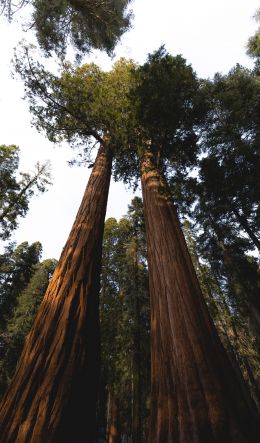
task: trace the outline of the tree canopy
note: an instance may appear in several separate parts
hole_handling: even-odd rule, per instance
[[[80,54],[90,51],[91,48],[105,50],[111,54],[120,37],[130,27],[131,12],[127,11],[127,7],[132,0],[107,0],[103,1],[93,0],[56,0],[51,2],[44,0],[23,0],[18,3],[12,0],[1,0],[2,12],[11,20],[24,6],[32,6],[29,9],[31,13],[31,23],[27,26],[35,29],[38,43],[48,56],[53,50],[59,55],[64,55],[70,42]]]
[[[72,147],[80,147],[78,160],[90,161],[90,153],[97,143],[103,144],[104,140],[109,141],[110,148],[113,152],[114,164],[114,176],[121,177],[127,182],[138,176],[138,159],[137,152],[139,144],[140,134],[137,127],[136,120],[135,106],[130,97],[130,92],[137,80],[133,74],[136,68],[132,60],[121,59],[115,63],[110,71],[106,72],[93,63],[84,65],[76,68],[70,64],[64,64],[59,77],[45,70],[39,63],[33,62],[30,58],[30,51],[27,47],[21,54],[17,54],[15,65],[16,70],[24,80],[26,95],[30,103],[30,110],[33,116],[33,122],[38,130],[43,130],[51,141],[58,142],[66,139]]]
[[[59,77],[45,70],[41,64],[31,61],[29,48],[16,56],[15,68],[25,82],[26,95],[29,100],[34,123],[39,130],[44,130],[51,141],[67,140],[73,145],[79,144],[84,147],[80,154],[82,158],[98,142],[102,142],[104,136],[109,135],[110,145],[113,149],[114,163],[114,176],[128,183],[139,178],[139,159],[143,148],[149,144],[152,150],[156,152],[161,166],[171,165],[171,169],[178,164],[179,168],[192,164],[196,161],[197,142],[196,127],[204,111],[198,98],[200,83],[192,69],[181,56],[171,57],[163,47],[149,56],[147,62],[138,68],[131,60],[122,59],[115,63],[110,72],[104,72],[94,64],[84,65],[75,69],[71,64],[64,64]]]

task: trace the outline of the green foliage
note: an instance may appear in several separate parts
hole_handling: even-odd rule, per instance
[[[149,321],[148,282],[142,201],[136,197],[129,206],[128,215],[118,222],[113,218],[106,220],[104,235],[100,315],[101,319],[102,373],[103,383],[108,389],[112,389],[119,403],[119,420],[121,430],[129,433],[131,428],[132,403],[133,399],[133,386],[137,377],[141,376],[142,418],[147,417],[147,401],[149,390],[150,352],[149,339],[150,332]]]
[[[260,28],[258,28],[255,34],[251,37],[250,38],[247,45],[247,54],[252,57],[260,57]],[[260,9],[256,12],[255,17],[256,21],[259,22],[260,22]]]
[[[69,64],[63,65],[60,78],[43,69],[41,65],[30,60],[28,48],[17,58],[15,64],[16,70],[25,82],[26,94],[30,102],[30,110],[34,117],[33,122],[38,130],[43,130],[51,141],[58,142],[65,139],[74,147],[80,147],[79,156],[79,161],[90,161],[90,153],[97,143],[107,142],[113,151],[115,160],[114,171],[116,177],[123,161],[128,174],[124,174],[125,181],[131,181],[132,176],[138,176],[138,161],[136,153],[139,135],[136,129],[135,110],[129,97],[130,91],[136,80],[133,74],[136,65],[130,60],[122,59],[115,63],[111,71],[104,72],[94,64],[87,64],[75,69]]]
[[[213,81],[205,81],[201,83],[200,92],[200,99],[203,103],[205,115],[197,129],[200,151],[197,173],[193,173],[193,179],[190,174],[175,176],[172,185],[176,186],[175,190],[179,199],[186,200],[186,209],[182,203],[183,209],[189,210],[196,192],[203,193],[209,210],[218,217],[226,218],[227,223],[242,227],[241,222],[241,217],[247,220],[248,228],[255,232],[259,229],[259,176],[258,172],[260,163],[259,150],[259,131],[260,93],[259,84],[253,72],[238,65],[226,75],[216,74]],[[199,179],[195,178],[199,172]],[[196,189],[196,182],[200,189]]]
[[[57,0],[53,1],[39,0],[23,0],[18,3],[12,0],[0,0],[0,4],[3,8],[2,12],[11,20],[14,14],[24,6],[28,5],[32,5],[32,22],[30,27],[35,29],[39,45],[45,52],[48,56],[53,51],[62,56],[65,54],[68,44],[72,44],[79,54],[87,52],[94,48],[104,50],[111,54],[120,37],[130,26],[131,12],[127,12],[127,7],[131,0],[107,0],[103,1],[93,0]]]
[[[39,261],[42,251],[42,247],[40,243],[36,242],[30,245],[26,241],[15,247],[11,244],[6,248],[5,253],[0,256],[0,314],[1,312],[0,321],[0,332],[4,330],[9,318],[12,317],[13,310],[17,302],[17,298],[21,292],[27,285],[34,271],[34,267]]]
[[[176,196],[180,201],[181,210],[189,214],[203,230],[200,237],[203,244],[203,249],[208,255],[212,254],[213,264],[216,257],[221,255],[218,244],[222,240],[232,251],[239,250],[242,255],[259,245],[258,230],[259,232],[259,207],[260,195],[259,168],[260,164],[259,149],[259,141],[260,128],[259,124],[260,94],[259,84],[256,80],[252,72],[238,65],[225,76],[217,74],[212,82],[208,81],[203,83],[201,90],[207,112],[203,123],[200,127],[199,135],[200,157],[196,174],[183,176],[179,175],[176,187],[176,177],[174,176],[172,182]]]
[[[32,174],[21,172],[18,175],[19,159],[19,147],[12,145],[10,146],[2,145],[0,147],[0,231],[0,238],[4,240],[10,237],[12,231],[17,228],[19,217],[24,217],[28,211],[30,198],[35,194],[35,190],[42,193],[46,191],[47,187],[50,183],[49,162],[41,165],[38,162],[35,167],[35,172]]]
[[[104,72],[94,64],[84,65],[75,69],[71,64],[64,64],[59,77],[47,72],[39,63],[31,61],[28,48],[20,55],[16,55],[15,68],[25,82],[26,95],[30,102],[30,109],[34,117],[34,123],[39,130],[44,130],[51,141],[68,140],[71,144],[84,146],[80,153],[82,159],[88,158],[92,147],[98,142],[108,141],[114,155],[114,165],[113,172],[116,179],[122,179],[129,184],[139,176],[139,159],[143,149],[148,147],[156,152],[161,167],[184,168],[196,162],[197,142],[196,129],[204,111],[200,98],[200,84],[191,68],[181,56],[172,57],[162,48],[148,57],[147,63],[138,68],[133,62],[122,59],[115,64],[110,72]]]
[[[199,175],[196,182],[193,178],[193,192],[200,197],[195,212],[196,219],[201,221],[206,229],[211,228],[216,234],[217,224],[221,232],[219,237],[226,238],[229,244],[239,238],[240,247],[245,251],[260,245],[257,233],[260,227],[259,222],[260,185],[259,176],[260,158],[259,154],[260,128],[259,118],[260,106],[260,86],[250,71],[237,65],[227,76],[216,75],[213,82],[205,85],[206,96],[208,103],[208,111],[201,137],[200,144],[203,154],[199,164]],[[242,230],[247,237],[241,235]]]
[[[178,162],[179,166],[181,162],[194,161],[197,138],[194,129],[195,121],[199,119],[199,111],[196,99],[199,87],[199,83],[193,70],[180,55],[174,57],[167,53],[163,46],[159,50],[149,55],[146,63],[137,69],[137,85],[132,93],[133,100],[135,103],[138,123],[144,133],[143,137],[148,145],[154,150],[159,153],[160,160],[169,160],[173,163]]]
[[[27,285],[21,292],[17,294],[16,301],[16,305],[0,336],[0,394],[2,394],[13,375],[23,347],[25,338],[29,331],[38,308],[41,302],[55,268],[57,261],[49,259],[33,266],[31,270],[31,277]]]

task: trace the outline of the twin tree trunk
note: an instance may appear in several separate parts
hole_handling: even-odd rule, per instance
[[[148,250],[151,303],[152,369],[152,399],[150,443],[251,443],[259,441],[258,426],[254,411],[246,398],[219,340],[203,299],[171,198],[167,192],[163,178],[155,167],[152,152],[146,152],[141,163],[141,172]],[[84,443],[92,443],[95,438],[96,403],[99,361],[99,332],[98,309],[99,282],[103,229],[111,171],[111,155],[101,147],[74,225],[55,272],[26,343],[14,377],[1,405],[0,416],[1,420],[0,443]]]
[[[7,443],[67,443],[94,443],[96,430],[96,402],[99,371],[100,346],[98,304],[103,230],[111,172],[112,157],[106,148],[101,146],[74,224],[54,274],[28,337],[14,377],[2,402],[0,412],[0,443]]]
[[[149,282],[151,302],[151,327],[152,365],[151,410],[149,443],[251,443],[259,441],[259,425],[253,405],[247,399],[217,335],[214,325],[209,316],[188,251],[172,199],[168,192],[163,177],[155,166],[154,156],[151,151],[146,151],[141,161],[141,177],[148,250]]]

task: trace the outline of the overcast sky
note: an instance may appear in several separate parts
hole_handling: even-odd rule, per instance
[[[253,67],[253,62],[246,55],[245,47],[247,40],[254,32],[257,26],[253,18],[256,9],[260,7],[259,0],[220,0],[216,1],[204,0],[185,0],[181,1],[167,0],[136,0],[132,5],[134,16],[132,29],[122,39],[116,50],[116,57],[112,62],[105,54],[95,53],[83,61],[93,60],[107,70],[117,58],[123,56],[141,63],[145,61],[147,54],[157,49],[161,44],[165,44],[167,50],[173,55],[182,54],[193,67],[200,77],[212,77],[216,71],[226,73],[237,62],[249,67]],[[55,147],[41,134],[31,127],[27,105],[23,98],[23,86],[21,82],[10,78],[10,61],[13,55],[13,49],[22,37],[21,30],[17,24],[10,25],[0,18],[0,46],[1,50],[0,63],[0,109],[1,135],[0,144],[17,144],[21,150],[21,171],[32,170],[36,161],[51,160],[52,165],[53,185],[47,193],[31,200],[29,211],[25,219],[21,219],[19,228],[12,238],[19,243],[26,240],[30,242],[38,240],[42,242],[44,250],[44,257],[59,257],[61,250],[65,243],[82,197],[90,172],[87,168],[68,167],[67,162],[72,156],[69,146]],[[121,184],[111,184],[107,217],[114,216],[118,218],[125,214],[133,194]]]

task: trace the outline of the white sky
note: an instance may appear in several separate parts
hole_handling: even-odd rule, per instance
[[[161,44],[165,44],[167,50],[173,55],[182,54],[201,77],[212,77],[216,71],[226,73],[237,62],[249,67],[253,67],[253,62],[245,55],[245,47],[247,40],[254,32],[257,26],[252,17],[260,5],[259,0],[220,0],[216,1],[204,0],[185,0],[181,1],[167,0],[136,0],[132,7],[135,16],[132,29],[124,36],[116,51],[116,59],[122,56],[131,58],[141,63],[145,61],[147,54],[157,49]],[[19,243],[26,240],[30,242],[38,240],[42,242],[44,250],[43,256],[59,258],[61,250],[65,243],[82,197],[90,172],[87,168],[68,167],[67,162],[72,156],[69,146],[55,147],[41,134],[31,127],[27,103],[20,98],[24,95],[22,82],[10,78],[10,61],[13,55],[13,49],[23,37],[16,24],[9,25],[4,19],[0,17],[0,111],[1,133],[0,144],[17,144],[21,150],[21,171],[31,170],[36,162],[50,159],[52,164],[53,184],[47,193],[31,200],[30,209],[25,219],[21,219],[19,228],[12,238]],[[133,194],[121,184],[111,184],[107,217],[114,216],[118,218],[125,214]],[[112,62],[105,54],[95,53],[89,58],[108,69]]]

